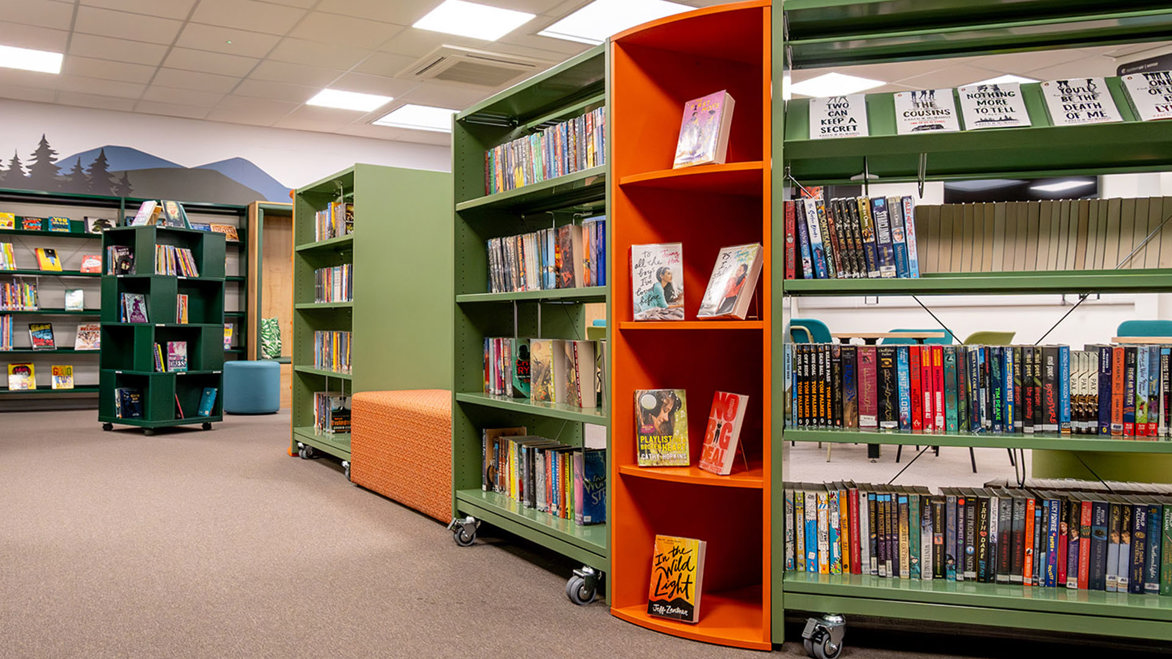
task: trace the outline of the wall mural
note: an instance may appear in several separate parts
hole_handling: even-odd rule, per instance
[[[17,147],[10,159],[0,161],[0,188],[133,197],[245,205],[258,200],[290,202],[289,189],[248,159],[232,158],[193,167],[186,167],[131,147],[108,145],[59,158],[45,134],[34,150],[23,160]]]

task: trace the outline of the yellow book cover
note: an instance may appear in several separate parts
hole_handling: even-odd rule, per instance
[[[656,390],[636,390],[635,395],[637,434],[637,462],[639,466],[688,466],[690,462],[686,394],[684,389],[660,389]]]
[[[8,388],[10,391],[23,390],[31,390],[35,389],[35,371],[33,363],[14,363],[8,365]]]
[[[16,216],[12,213],[4,212],[0,212],[0,230],[15,230],[16,226]]]
[[[45,271],[61,271],[62,268],[60,259],[53,248],[36,248],[35,251],[39,269]]]
[[[699,621],[706,542],[702,540],[670,536],[657,535],[655,539],[649,593],[648,614],[691,623]]]
[[[51,382],[51,388],[55,390],[62,389],[74,389],[73,373],[73,369],[72,365],[53,365],[51,368],[52,375]]]

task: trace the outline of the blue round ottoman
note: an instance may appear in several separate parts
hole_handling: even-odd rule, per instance
[[[249,360],[225,361],[223,376],[223,411],[228,414],[269,414],[278,412],[280,407],[280,365],[277,361],[269,360],[250,361]]]

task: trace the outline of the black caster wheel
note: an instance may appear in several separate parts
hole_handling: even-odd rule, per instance
[[[835,659],[840,655],[844,645],[843,639],[845,632],[845,620],[844,616],[831,614],[818,618],[809,618],[801,636],[803,640],[803,646],[809,656],[819,659]]]
[[[447,528],[453,533],[453,538],[456,544],[461,547],[467,547],[474,544],[480,522],[470,515],[464,518],[454,518]]]
[[[143,432],[144,436],[154,436],[155,434],[155,429],[151,428],[144,428]]]
[[[212,429],[212,424],[209,422],[203,422],[201,426],[202,430],[207,431]]]
[[[102,426],[102,430],[105,431],[112,431],[113,429],[113,424],[111,423],[103,423]]]
[[[453,533],[453,537],[456,544],[461,547],[468,547],[475,543],[476,535],[476,530],[469,532],[463,529],[459,529]]]
[[[587,585],[586,580],[582,577],[575,575],[570,578],[567,582],[566,589],[566,594],[570,601],[579,606],[584,606],[592,602],[596,598],[597,592],[596,587]]]
[[[342,466],[344,470],[344,474],[347,480],[352,482],[351,479],[351,465],[349,461],[342,461]]]

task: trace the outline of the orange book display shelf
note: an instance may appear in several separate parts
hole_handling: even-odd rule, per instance
[[[771,427],[771,164],[771,3],[754,0],[701,9],[651,22],[613,37],[611,44],[611,165],[612,281],[611,420],[611,494],[612,502],[610,595],[613,615],[646,628],[694,640],[758,650],[771,650],[771,447],[767,429]],[[691,624],[652,616],[647,613],[654,537],[658,534],[696,538],[708,542],[697,623]],[[636,462],[635,390],[684,389],[687,395],[690,467],[640,468]],[[632,244],[682,243],[685,321],[634,321],[630,255]],[[720,247],[758,242],[764,246],[763,267],[748,320],[697,320],[697,311]],[[726,163],[671,169],[686,101],[726,89],[735,102]],[[738,456],[732,476],[715,476],[696,467],[714,391],[748,394],[749,404],[740,436],[750,467]]]

